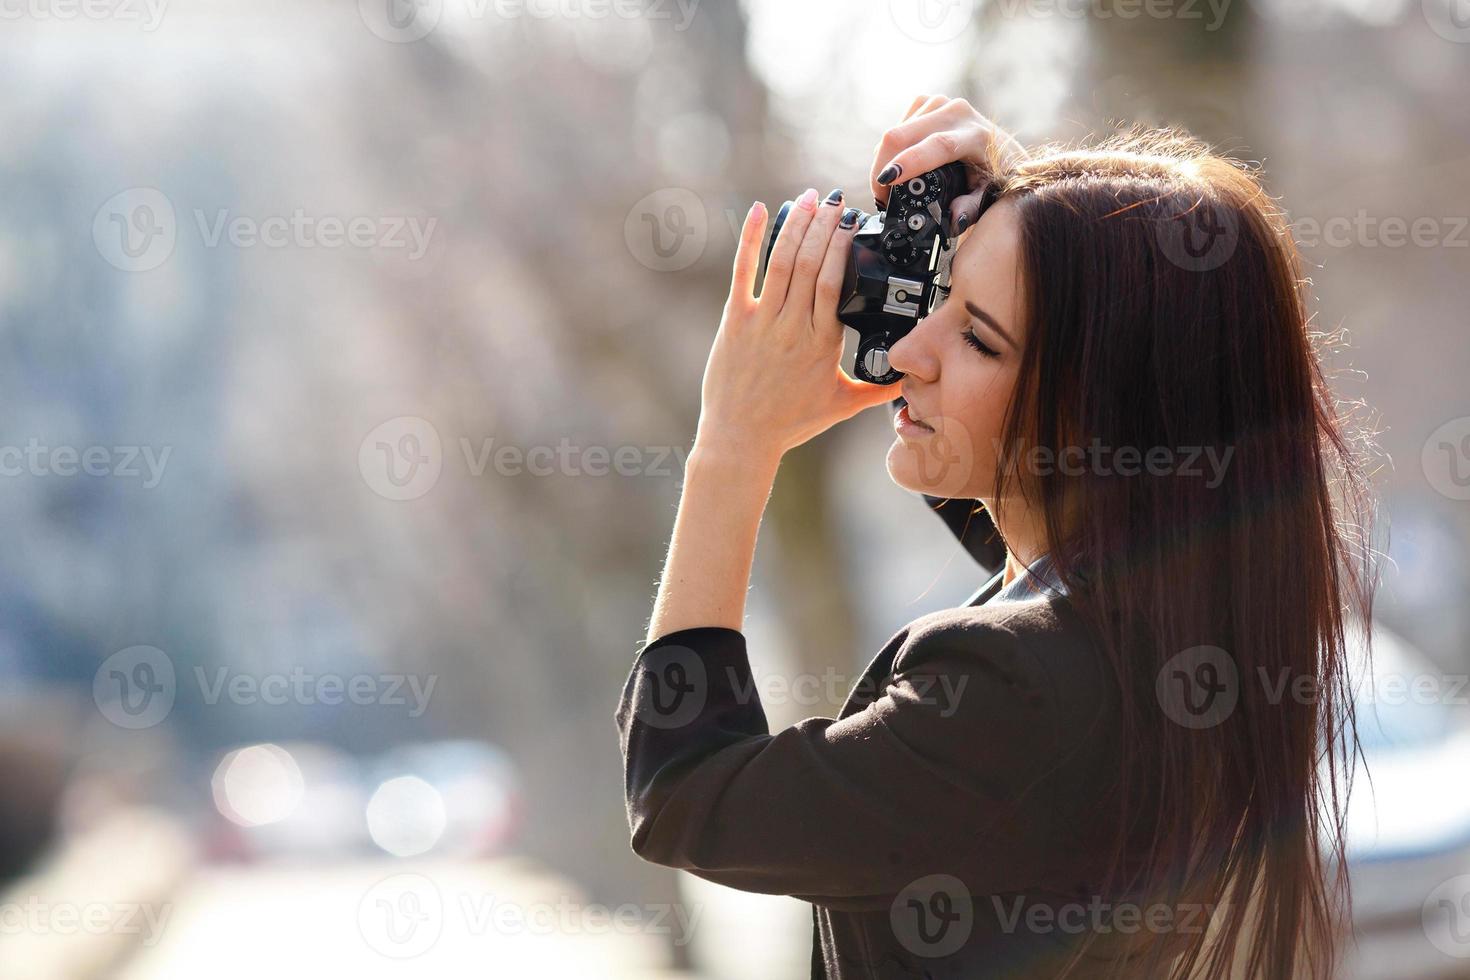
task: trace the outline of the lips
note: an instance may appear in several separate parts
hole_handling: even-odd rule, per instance
[[[932,426],[915,417],[912,412],[911,406],[906,403],[899,408],[895,416],[895,422],[901,430],[907,423],[931,432],[935,431]]]
[[[932,426],[925,422],[926,415],[918,412],[912,402],[905,396],[900,396],[898,400],[900,403],[899,408],[905,411],[908,420],[924,427],[932,430]]]

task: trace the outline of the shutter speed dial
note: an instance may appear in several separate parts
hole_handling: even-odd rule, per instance
[[[864,358],[864,366],[868,373],[875,378],[886,375],[890,369],[888,350],[880,348],[875,348],[868,351]]]

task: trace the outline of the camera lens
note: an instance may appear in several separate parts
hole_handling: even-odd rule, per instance
[[[774,219],[765,251],[764,264],[768,266],[771,253],[780,231],[788,215],[793,204],[792,200],[786,200],[778,211]],[[762,272],[762,281],[764,274]]]
[[[793,205],[793,201],[787,199],[783,204],[779,210],[772,224],[771,233],[771,239],[774,241],[785,221]]]

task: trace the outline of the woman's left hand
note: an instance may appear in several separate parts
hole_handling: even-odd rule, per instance
[[[701,414],[693,448],[763,457],[776,462],[788,451],[868,407],[892,401],[894,388],[850,379],[840,366],[845,327],[836,319],[837,303],[855,230],[856,212],[846,211],[847,227],[839,225],[844,213],[838,191],[818,205],[816,190],[810,189],[790,209],[772,251],[760,297],[752,295],[767,221],[767,210],[757,201],[747,216],[734,262],[731,290],[703,377]]]

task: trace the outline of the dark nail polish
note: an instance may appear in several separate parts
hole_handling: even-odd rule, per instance
[[[890,164],[878,175],[877,182],[881,185],[888,185],[899,176],[901,169],[899,165],[895,164]]]
[[[955,226],[955,232],[957,235],[963,232],[969,226],[971,219],[968,213],[963,213],[957,220]]]
[[[875,196],[874,201],[875,209],[879,211],[886,211],[886,205]]]
[[[834,205],[840,203],[843,199],[843,193],[841,189],[833,189],[825,199],[824,203]]]
[[[849,229],[856,225],[859,213],[858,209],[852,208],[848,208],[841,217],[839,226],[844,229]]]

